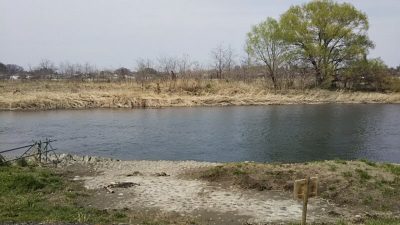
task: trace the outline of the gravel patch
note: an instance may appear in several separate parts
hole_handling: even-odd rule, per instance
[[[259,223],[299,221],[302,211],[302,203],[292,199],[290,193],[274,191],[262,192],[251,190],[244,190],[231,186],[212,185],[204,181],[184,179],[180,175],[189,170],[218,165],[219,163],[188,161],[123,161],[90,157],[83,157],[62,155],[62,166],[85,165],[95,172],[90,175],[75,177],[74,180],[81,180],[86,188],[92,190],[99,190],[96,197],[98,201],[87,203],[96,208],[111,209],[135,208],[139,206],[145,208],[152,208],[167,212],[177,212],[183,215],[188,214],[192,215],[202,211],[211,211],[243,218],[249,218],[247,223]],[[320,199],[311,199],[309,207],[309,221],[322,221],[321,212],[328,205]],[[126,188],[113,188],[114,193],[110,193],[103,188],[113,184],[125,182],[136,184]]]

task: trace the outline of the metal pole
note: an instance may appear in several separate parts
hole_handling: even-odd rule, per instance
[[[0,154],[13,151],[25,148],[30,147],[30,148],[34,146],[36,144],[31,144],[33,145],[29,145],[16,148],[6,150],[0,151]]]
[[[42,149],[42,143],[40,140],[38,143],[38,150],[39,164],[41,164],[42,152],[40,151],[42,151],[41,147]]]
[[[45,154],[45,158],[46,162],[45,160],[46,164],[48,161],[48,145],[49,143],[47,138],[46,137],[45,147],[44,148]]]

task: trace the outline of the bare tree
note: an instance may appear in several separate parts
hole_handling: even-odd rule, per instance
[[[216,48],[212,50],[211,54],[213,62],[213,67],[215,70],[219,79],[223,78],[223,73],[226,71],[230,72],[234,65],[234,55],[233,50],[230,46],[226,47],[221,44],[216,47]]]
[[[96,66],[89,64],[91,63],[86,62],[83,66],[83,71],[82,71],[85,76],[88,77],[93,77],[97,72],[98,74],[97,68],[96,70]]]
[[[170,74],[172,79],[174,75],[178,65],[178,59],[173,57],[168,57],[165,56],[157,58],[159,69],[163,74]]]
[[[253,27],[251,32],[248,33],[247,46],[247,52],[256,60],[264,65],[266,70],[266,74],[269,74],[275,90],[278,87],[277,74],[280,68],[288,61],[289,57],[289,47],[281,38],[282,35],[280,29],[279,22],[272,18],[268,18],[267,20]]]
[[[136,67],[137,73],[150,74],[152,75],[157,74],[157,70],[154,69],[154,64],[152,60],[148,59],[139,58],[136,62]]]
[[[183,77],[187,75],[188,71],[190,71],[193,64],[193,62],[191,60],[189,55],[188,54],[184,54],[178,61],[178,68],[179,72]]]
[[[234,59],[234,52],[230,45],[226,47],[224,52],[225,68],[228,72],[228,73],[231,72],[231,71],[235,64]]]
[[[6,65],[0,62],[0,79],[7,79],[11,76],[18,74],[19,75],[24,72],[24,68],[15,64],[8,64]]]
[[[13,75],[24,72],[24,68],[18,65],[14,64],[7,64],[6,67],[7,74],[12,75]]]
[[[47,59],[42,59],[39,64],[38,67],[40,69],[46,70],[49,71],[55,71],[56,69],[56,67],[53,62]]]
[[[60,74],[67,78],[71,78],[76,75],[77,70],[74,64],[72,64],[68,62],[63,62],[59,64],[58,68],[59,68],[58,70]]]
[[[158,72],[154,69],[154,65],[153,62],[149,59],[147,59],[139,58],[136,63],[136,69],[137,71],[136,76],[136,80],[141,82],[142,89],[144,88],[144,84],[145,82],[150,76],[158,74],[156,73]]]
[[[43,78],[50,77],[54,76],[56,74],[57,68],[52,61],[51,61],[47,59],[42,59],[38,65],[31,73],[39,78]]]

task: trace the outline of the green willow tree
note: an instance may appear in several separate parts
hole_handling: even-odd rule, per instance
[[[369,26],[367,15],[357,10],[353,5],[346,3],[339,3],[329,0],[316,0],[300,6],[293,6],[281,16],[280,21],[281,36],[287,44],[293,47],[298,58],[310,64],[315,70],[316,85],[332,85],[338,78],[337,76],[339,71],[345,68],[355,60],[359,60],[367,54],[369,49],[373,47],[373,43],[368,38],[367,33]]]
[[[266,71],[269,76],[270,77],[275,89],[277,88],[277,81],[276,76],[278,68],[282,66],[286,62],[288,58],[288,45],[284,41],[282,37],[279,23],[273,18],[268,18],[267,20],[253,27],[251,32],[247,34],[246,50],[250,57],[254,59],[259,62],[261,62],[265,65]]]

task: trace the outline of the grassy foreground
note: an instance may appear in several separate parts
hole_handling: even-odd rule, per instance
[[[36,167],[4,166],[0,166],[0,204],[0,222],[42,222],[49,223],[60,222],[83,223],[109,223],[113,221],[118,222],[127,216],[118,212],[113,213],[91,209],[79,207],[77,200],[78,198],[88,196],[80,186],[68,181],[60,174],[55,173],[47,169]]]
[[[64,171],[27,165],[24,163],[19,165],[7,166],[0,166],[0,218],[0,223],[39,222],[47,224],[63,223],[82,224],[116,224],[120,223],[137,224],[209,224],[191,218],[168,214],[162,214],[142,209],[132,210],[125,209],[121,210],[100,210],[83,206],[86,199],[91,197],[94,193],[84,189],[79,181],[71,181],[71,175]],[[322,197],[333,201],[337,204],[345,204],[352,207],[358,207],[364,209],[370,208],[395,214],[399,212],[400,193],[400,166],[389,164],[378,164],[366,161],[359,162],[331,161],[322,163],[297,164],[293,165],[283,164],[232,163],[197,171],[191,171],[190,175],[213,182],[237,185],[243,188],[249,188],[263,190],[291,188],[287,180],[302,176],[308,173],[318,173],[320,177]],[[400,219],[389,217],[375,217],[356,223],[370,225],[394,225],[400,224]],[[354,224],[346,221],[338,221],[336,225],[349,225]]]
[[[258,105],[281,104],[308,104],[331,103],[400,103],[400,93],[355,92],[337,91],[331,91],[318,89],[296,90],[291,89],[287,90],[276,91],[266,88],[265,81],[255,80],[250,82],[218,80],[179,80],[175,82],[171,81],[149,82],[142,84],[131,81],[123,82],[113,82],[109,83],[103,82],[59,81],[0,81],[0,110],[38,110],[61,109],[108,108],[162,107],[175,106],[212,106],[235,105]]]
[[[71,180],[68,174],[63,172],[52,169],[33,166],[29,166],[25,164],[24,166],[0,166],[0,224],[29,223],[39,222],[45,224],[147,224],[151,225],[164,224],[191,224],[190,218],[184,218],[176,215],[162,214],[158,212],[150,212],[130,210],[101,210],[83,206],[86,199],[95,194],[84,189],[81,183]]]

